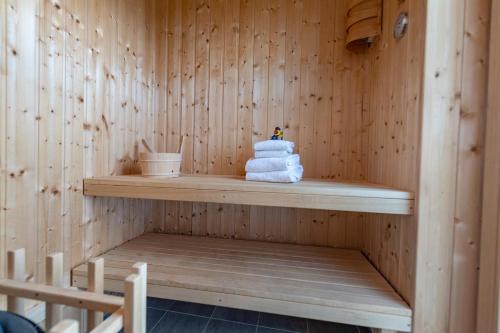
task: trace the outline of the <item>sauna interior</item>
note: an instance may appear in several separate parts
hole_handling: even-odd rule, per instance
[[[500,1],[496,0],[73,0],[0,0],[0,277],[6,278],[7,250],[26,248],[27,280],[45,283],[45,257],[54,252],[64,252],[64,284],[86,289],[87,261],[97,257],[105,258],[105,289],[120,292],[129,267],[136,261],[148,262],[148,296],[160,297],[370,327],[376,332],[498,332],[498,266],[497,242],[498,155],[498,97],[491,93],[500,81],[500,39],[489,31],[500,24]],[[283,129],[285,139],[294,143],[304,169],[304,180],[296,184],[244,182],[245,164],[254,154],[253,144],[270,138],[276,125]],[[182,137],[182,174],[179,178],[141,177],[139,154],[146,151],[142,139],[158,152],[177,152]],[[27,302],[27,314],[36,317],[41,308],[37,302]],[[355,28],[361,15],[369,28]],[[6,308],[5,297],[0,297],[0,308]]]

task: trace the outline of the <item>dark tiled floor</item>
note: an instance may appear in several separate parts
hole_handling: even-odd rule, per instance
[[[271,314],[191,303],[153,298],[148,298],[148,309],[147,316],[148,332],[161,333],[285,333],[366,333],[371,331],[366,328],[346,325]]]

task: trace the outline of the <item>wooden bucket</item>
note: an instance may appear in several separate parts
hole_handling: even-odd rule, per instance
[[[361,50],[372,43],[381,33],[382,4],[382,0],[350,0],[348,3],[348,7],[346,15],[346,33],[345,44],[348,49],[354,51]]]
[[[165,177],[179,177],[182,158],[182,153],[149,153],[145,152],[139,154],[139,162],[141,166],[142,171],[142,175],[148,177],[158,176]]]

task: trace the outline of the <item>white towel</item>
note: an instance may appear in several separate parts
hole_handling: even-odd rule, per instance
[[[294,143],[289,141],[279,140],[266,140],[268,141],[263,141],[255,143],[254,148],[255,151],[272,150],[282,150],[287,151],[292,154],[294,147]]]
[[[303,168],[300,164],[286,171],[261,172],[252,172],[246,173],[246,180],[249,181],[275,182],[282,183],[292,183],[300,181],[302,177],[303,173]]]
[[[247,161],[245,168],[245,172],[261,172],[282,171],[286,171],[290,167],[295,166],[300,164],[300,156],[296,154],[294,155],[290,155],[286,157],[274,158],[267,158],[251,159]]]
[[[264,150],[260,151],[255,151],[255,158],[259,159],[262,158],[275,158],[291,156],[291,152],[290,152],[283,150]]]

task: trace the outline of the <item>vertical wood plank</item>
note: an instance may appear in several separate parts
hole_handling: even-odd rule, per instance
[[[204,174],[208,172],[208,126],[209,104],[209,60],[210,24],[211,8],[207,0],[198,0],[196,5],[196,31],[195,54],[195,107],[194,111],[195,131],[194,154],[193,158],[194,166],[194,173]]]
[[[166,14],[168,1],[159,1],[157,11],[154,17],[156,22],[155,37],[155,45],[158,49],[157,54],[158,55],[155,59],[155,108],[156,112],[155,123],[155,130],[156,134],[155,143],[155,150],[161,152],[166,152],[167,111],[167,80],[168,72],[167,62],[168,58],[167,49],[167,28],[168,17]],[[154,230],[160,231],[164,231],[165,207],[165,202],[161,201],[153,201],[153,220]]]
[[[27,270],[28,274],[34,274],[36,269],[36,255],[37,233],[27,233],[26,230],[36,230],[38,226],[37,222],[36,187],[37,181],[36,150],[37,128],[36,121],[38,107],[36,98],[37,76],[38,68],[37,59],[37,2],[7,1],[7,84],[11,92],[6,95],[7,101],[6,138],[6,169],[8,173],[5,188],[7,195],[5,204],[6,238],[7,249],[21,246],[26,249]]]
[[[136,274],[132,274],[126,278],[124,285],[124,333],[143,332],[142,327],[142,311],[140,307],[142,304],[141,300],[142,288],[142,279],[144,278]]]
[[[268,89],[267,108],[268,112],[267,117],[267,127],[265,133],[269,136],[273,133],[275,126],[284,129],[284,91],[286,47],[286,2],[281,0],[270,0],[269,5],[269,38],[268,73]],[[274,207],[272,208],[266,208],[265,231],[265,239],[276,241],[280,239],[281,223],[281,213],[282,209]]]
[[[465,15],[464,49],[462,71],[462,93],[459,130],[457,183],[454,230],[453,268],[452,275],[450,309],[450,331],[459,332],[471,332],[476,330],[476,312],[478,282],[479,250],[482,196],[477,194],[482,192],[483,166],[484,139],[487,97],[487,86],[488,68],[487,63],[489,44],[488,38],[489,30],[490,5],[486,0],[473,3],[466,2]]]
[[[6,52],[7,38],[6,32],[7,14],[7,0],[1,0],[0,3],[0,134],[0,204],[0,276],[5,277],[6,247],[6,194],[6,180],[7,176],[6,163],[6,119],[7,115],[6,98],[7,91],[6,87],[7,77],[7,56]],[[6,300],[5,296],[0,296],[0,308],[6,308]]]
[[[252,145],[259,141],[265,140],[268,136],[268,109],[269,83],[268,79],[269,71],[269,45],[270,11],[270,5],[269,0],[256,0],[254,10],[254,39],[253,44],[254,48],[253,57],[253,106]],[[250,218],[251,222],[250,235],[251,239],[265,239],[265,208],[252,206],[250,209]]]
[[[146,309],[147,311],[147,263],[143,262],[138,262],[133,265],[132,270],[133,273],[138,275],[141,279],[139,288],[141,289],[140,294],[140,298],[137,303],[140,313],[141,311],[140,322],[141,332],[146,332],[147,322]]]
[[[495,33],[500,27],[500,4],[499,0],[494,0],[491,4],[491,38],[489,42],[489,69],[486,124],[484,175],[482,215],[480,266],[477,314],[476,332],[498,332],[500,325],[500,285],[499,281],[500,273],[500,208],[499,204],[500,194],[500,156],[498,146],[499,135],[498,128],[500,121],[500,100],[497,92],[500,79],[500,40],[499,35]]]
[[[246,161],[253,155],[252,139],[253,99],[253,62],[254,38],[253,34],[254,30],[254,8],[255,4],[253,0],[241,0],[239,3],[239,8],[238,63],[238,78],[237,115],[236,165],[233,170],[235,174],[243,175]],[[236,205],[234,208],[234,228],[235,238],[249,238],[250,212],[250,208],[245,205]]]
[[[166,145],[167,152],[174,152],[178,150],[179,146],[181,130],[181,82],[182,76],[181,72],[182,40],[182,8],[187,4],[182,1],[176,0],[172,0],[168,2],[167,16],[168,14],[167,33],[167,90],[167,122]],[[165,204],[166,224],[166,230],[176,233],[179,233],[179,214],[180,202],[167,201]]]
[[[88,15],[88,25],[97,28],[89,33],[87,31],[87,41],[90,51],[85,57],[85,91],[83,97],[85,101],[85,109],[83,131],[84,159],[85,163],[84,167],[84,177],[91,177],[99,174],[103,175],[102,170],[102,159],[101,148],[105,144],[102,140],[102,135],[100,135],[97,117],[94,110],[102,110],[101,99],[97,96],[102,94],[102,78],[98,78],[98,73],[97,69],[98,65],[102,65],[102,49],[98,40],[102,38],[102,16],[98,14],[100,9],[98,1],[90,1],[87,6],[88,13],[95,13],[95,15]],[[101,213],[103,199],[84,198],[84,202],[85,206],[84,210],[85,216],[84,241],[84,245],[91,253],[95,235],[94,229],[96,217]]]
[[[211,7],[208,0],[197,0],[196,5],[196,14],[195,69],[195,97],[194,120],[195,124],[194,133],[194,150],[193,163],[194,173],[204,174],[208,172],[208,146],[209,138],[208,134],[209,130],[208,124],[209,116],[209,87],[210,69],[209,64],[210,54],[209,50],[210,40],[210,27]],[[193,203],[192,226],[192,232],[196,235],[207,235],[207,205],[204,203]]]
[[[309,52],[301,52],[300,69],[301,82],[300,85],[300,107],[299,112],[300,134],[297,149],[301,157],[301,163],[304,168],[304,177],[311,177],[315,174],[314,145],[314,140],[315,126],[314,121],[318,106],[319,93],[317,77],[319,73],[319,53],[320,31],[320,2],[315,0],[308,3],[303,9],[303,17],[301,31],[301,41],[302,49]],[[299,210],[299,232],[300,238],[299,242],[304,243],[312,243],[311,229],[313,225],[314,217],[315,213],[309,210]]]
[[[196,18],[196,2],[193,0],[183,2],[182,11],[182,55],[181,59],[182,63],[181,92],[181,124],[183,140],[183,160],[181,170],[184,173],[193,173],[194,127],[195,88],[195,54]],[[179,232],[185,234],[192,234],[192,220],[193,204],[189,202],[180,202],[180,211]]]
[[[318,60],[318,82],[317,109],[314,116],[314,145],[313,147],[315,162],[314,176],[318,178],[329,178],[330,165],[324,161],[329,154],[330,138],[330,127],[332,122],[334,73],[334,45],[335,33],[334,29],[335,19],[335,3],[328,1],[321,1],[319,5],[320,7],[319,45]],[[311,227],[311,243],[320,245],[328,243],[329,211],[315,211]]]
[[[100,294],[104,293],[104,259],[100,258],[91,258],[88,263],[88,291]],[[90,331],[99,325],[103,320],[103,313],[95,311],[87,311],[87,324],[86,328]]]
[[[7,278],[18,281],[25,282],[26,278],[26,252],[24,248],[7,252]],[[24,299],[16,297],[7,296],[7,310],[14,313],[24,317],[25,309],[25,304]]]
[[[222,154],[223,122],[223,82],[224,78],[223,74],[224,64],[224,34],[225,2],[221,0],[210,0],[210,27],[209,68],[209,95],[208,140],[208,173],[220,173],[222,170]]]
[[[48,255],[45,262],[46,268],[46,284],[51,286],[60,287],[64,287],[63,274],[64,273],[63,266],[63,255],[61,252],[49,255]],[[46,303],[45,308],[45,325],[49,328],[55,325],[60,322],[63,318],[63,306],[61,305]]]
[[[209,60],[208,64],[209,68],[208,121],[208,173],[212,173],[219,174],[223,172],[222,162],[223,158],[223,119],[224,85],[224,61],[225,11],[225,1],[221,0],[210,0],[210,33]],[[221,223],[222,213],[225,207],[224,205],[212,204],[207,204],[207,232],[212,236],[221,235]]]
[[[285,60],[285,65],[284,108],[283,112],[284,130],[285,139],[294,142],[298,146],[300,138],[300,95],[302,44],[301,34],[304,2],[300,0],[287,3],[286,9],[287,13],[286,21]],[[301,211],[297,209],[283,209],[281,219],[281,240],[288,242],[297,242],[298,226],[298,213]]]
[[[253,61],[254,65],[253,76],[253,132],[252,143],[268,139],[269,134],[268,131],[268,92],[269,54],[269,28],[270,21],[269,0],[256,0],[254,16],[255,20],[254,31],[254,56]]]
[[[240,16],[240,5],[238,1],[229,1],[224,4],[225,9],[223,25],[224,25],[223,34],[224,41],[223,58],[223,77],[222,86],[223,90],[222,113],[222,163],[221,170],[223,174],[235,174],[237,161],[236,157],[237,131],[238,100],[239,52]]]
[[[223,23],[224,27],[223,31],[224,35],[223,67],[222,72],[223,76],[222,87],[222,162],[220,174],[236,174],[237,157],[236,156],[238,108],[238,69],[240,18],[240,5],[238,1],[231,1],[226,0],[224,7],[224,19]],[[221,234],[224,238],[234,236],[235,222],[235,211],[239,208],[234,205],[224,205],[221,220]]]
[[[84,3],[70,0],[67,4],[66,21],[65,27],[68,32],[66,43],[65,76],[65,91],[66,95],[65,106],[65,134],[66,138],[65,165],[66,172],[65,179],[65,185],[66,193],[64,199],[66,203],[64,224],[72,226],[68,238],[71,255],[69,263],[65,260],[71,267],[81,262],[85,255],[84,242],[82,235],[84,235],[83,207],[84,203],[82,194],[83,190],[83,131],[84,109],[84,50],[83,46],[86,41],[86,36],[83,31],[86,24],[86,7]]]
[[[416,290],[421,291],[416,293],[414,316],[414,331],[431,332],[447,332],[449,311],[452,247],[454,216],[454,194],[456,190],[456,161],[457,157],[456,142],[458,136],[460,103],[457,93],[460,89],[461,75],[460,71],[463,29],[464,2],[444,1],[437,3],[427,3],[426,41],[421,136],[420,189],[417,200],[419,201],[418,214],[419,218],[417,244]],[[446,178],[440,170],[447,170]],[[448,52],[443,52],[443,45],[447,48]]]
[[[252,141],[253,99],[253,64],[254,38],[253,34],[254,30],[254,6],[255,4],[253,0],[240,0],[240,7],[238,65],[238,92],[237,135],[237,159],[236,174],[244,174],[244,169],[246,161],[253,155]]]

